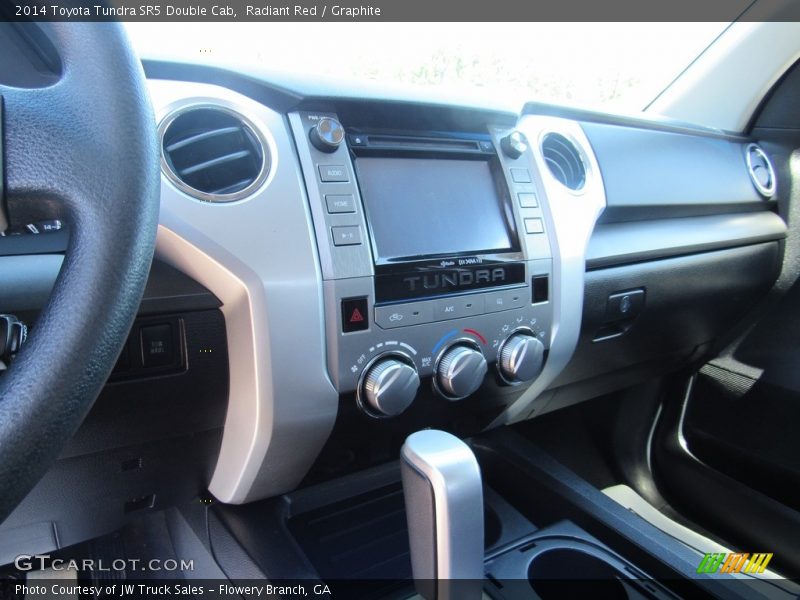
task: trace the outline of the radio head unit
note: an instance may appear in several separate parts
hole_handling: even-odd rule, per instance
[[[318,245],[324,283],[329,372],[340,394],[356,393],[358,404],[371,416],[397,415],[413,402],[419,381],[430,376],[432,393],[452,402],[475,393],[491,367],[500,385],[517,385],[532,382],[546,358],[553,313],[547,292],[552,263],[541,190],[536,182],[530,153],[511,154],[498,151],[508,131],[487,126],[485,132],[393,132],[359,129],[352,124],[336,145],[328,133],[343,128],[331,113],[291,113],[290,118],[300,153]]]
[[[364,208],[375,268],[376,303],[403,301],[524,283],[524,266],[508,187],[492,143],[488,136],[475,139],[399,137],[358,134],[359,145],[352,146],[356,176]]]

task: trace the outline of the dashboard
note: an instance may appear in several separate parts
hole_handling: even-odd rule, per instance
[[[163,135],[183,135],[175,116],[216,107],[237,116],[261,148],[263,169],[253,169],[253,192],[188,198],[171,166],[165,167],[158,255],[218,295],[228,328],[231,386],[221,452],[209,489],[220,501],[243,502],[289,490],[298,484],[391,458],[405,435],[419,428],[445,425],[464,435],[530,417],[625,384],[624,370],[650,359],[669,369],[700,350],[776,276],[784,224],[770,207],[776,175],[767,161],[766,188],[752,174],[753,147],[748,140],[671,123],[627,120],[530,104],[519,115],[487,107],[404,98],[354,97],[343,91],[297,89],[291,92],[267,84],[255,95],[247,78],[228,86],[166,80],[170,65],[150,65],[151,89]],[[677,306],[676,285],[702,271],[709,257],[720,273],[715,280],[696,285],[697,305]],[[690,311],[699,327],[659,339],[660,329]],[[588,294],[597,294],[598,313],[586,314]],[[755,269],[733,273],[749,260]],[[578,391],[607,377],[600,388]],[[744,292],[725,301],[726,289]],[[660,360],[671,353],[677,362]]]
[[[170,402],[179,415],[167,418],[159,437],[217,429],[196,477],[221,502],[242,503],[281,494],[302,485],[394,458],[405,435],[425,427],[444,427],[463,436],[526,419],[680,368],[702,357],[770,287],[778,275],[786,226],[776,212],[776,171],[768,154],[750,139],[673,122],[613,116],[529,103],[519,113],[458,101],[377,95],[191,65],[144,62],[162,142],[162,201],[154,273],[130,349],[138,357],[169,343],[173,358],[150,371],[140,363],[117,372],[95,409],[70,449],[70,458],[116,447],[87,442],[118,428],[108,408],[144,394]],[[20,311],[36,312],[57,274],[64,234],[37,236],[38,251],[22,253],[2,298]],[[142,433],[166,402],[139,405]],[[148,497],[149,482],[125,493],[128,502]],[[11,297],[21,287],[39,292]]]

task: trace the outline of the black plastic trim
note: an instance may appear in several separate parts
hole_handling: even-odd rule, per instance
[[[586,265],[588,270],[742,246],[784,239],[786,235],[786,226],[780,217],[769,211],[741,213],[617,223],[598,224],[588,244]]]

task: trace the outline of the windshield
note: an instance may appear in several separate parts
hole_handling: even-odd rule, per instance
[[[640,112],[727,27],[727,23],[434,23],[410,24],[390,23],[130,23],[126,24],[135,46],[143,57],[205,62],[232,67],[258,67],[299,76],[323,76],[327,79],[367,81],[382,85],[435,87],[450,95],[471,94],[517,109],[527,100],[573,105],[614,112]]]

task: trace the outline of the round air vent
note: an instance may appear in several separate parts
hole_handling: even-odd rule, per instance
[[[546,163],[553,177],[570,190],[577,191],[582,189],[586,180],[586,169],[578,149],[573,142],[561,134],[550,133],[544,136],[542,143],[542,152]]]
[[[757,190],[765,197],[771,197],[775,191],[776,179],[774,170],[770,160],[762,149],[755,144],[749,144],[746,149],[746,160],[749,174],[752,181]]]
[[[179,189],[200,200],[211,202],[229,202],[242,199],[250,195],[265,179],[269,169],[269,155],[266,145],[254,126],[236,112],[220,106],[192,106],[173,113],[164,120],[160,128],[162,144],[162,167],[167,176]]]

